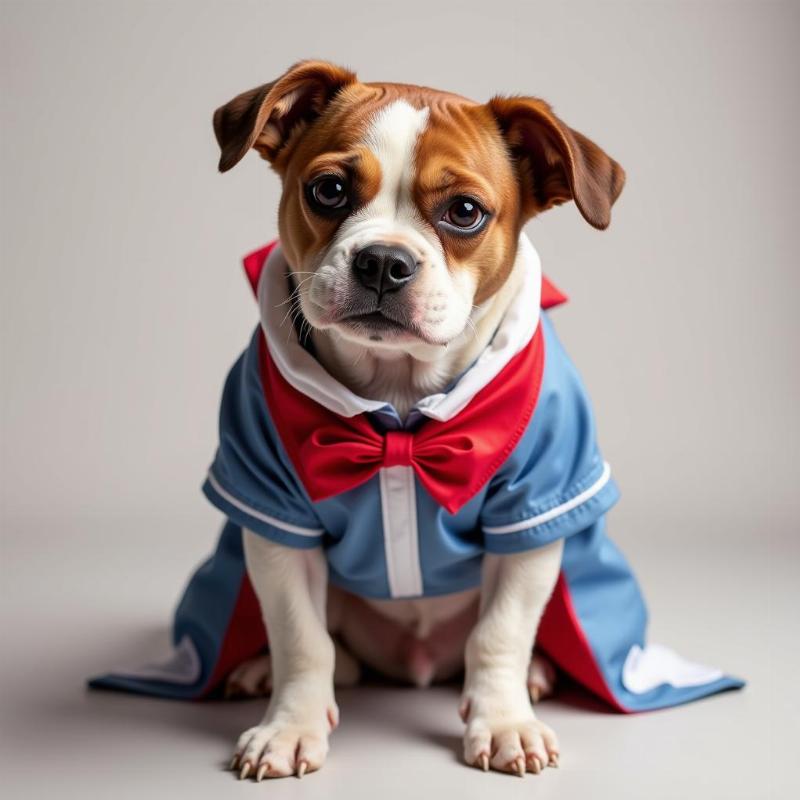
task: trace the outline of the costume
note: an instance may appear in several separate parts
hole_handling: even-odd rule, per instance
[[[267,638],[243,564],[241,527],[290,547],[324,547],[332,583],[356,594],[376,598],[433,596],[478,587],[483,553],[510,554],[565,539],[562,572],[539,629],[537,644],[557,665],[617,711],[639,711],[674,705],[744,684],[718,671],[685,661],[664,647],[643,645],[647,611],[631,569],[606,534],[605,515],[618,498],[618,490],[596,444],[594,420],[586,392],[544,311],[567,299],[541,275],[537,254],[526,237],[521,237],[519,257],[524,263],[523,287],[507,311],[489,346],[448,389],[419,401],[404,422],[388,404],[359,397],[330,376],[293,330],[282,324],[290,289],[286,263],[276,242],[245,258],[246,271],[259,301],[262,322],[228,376],[221,403],[219,447],[203,488],[208,499],[228,517],[215,553],[193,576],[175,615],[174,652],[165,662],[96,678],[91,685],[188,698],[203,697],[214,690],[235,665],[263,649]]]

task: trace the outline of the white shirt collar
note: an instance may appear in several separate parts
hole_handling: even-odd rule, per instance
[[[286,323],[286,312],[290,291],[286,278],[289,267],[278,245],[270,253],[259,280],[258,299],[262,327],[271,357],[285,379],[296,389],[340,416],[349,417],[386,408],[387,402],[364,398],[354,393],[328,373],[300,342],[294,325]],[[441,421],[450,419],[458,414],[484,386],[493,380],[512,358],[528,344],[538,327],[540,313],[541,271],[539,257],[527,236],[521,233],[516,259],[523,261],[524,274],[522,287],[505,313],[490,343],[471,366],[461,376],[449,391],[428,396],[420,400],[414,407],[423,415]]]

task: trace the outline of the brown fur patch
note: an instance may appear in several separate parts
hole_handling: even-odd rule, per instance
[[[436,216],[455,196],[464,195],[475,197],[489,214],[489,221],[477,235],[465,236],[437,229],[450,270],[467,269],[475,275],[477,286],[475,303],[479,304],[492,295],[506,279],[513,265],[518,236],[522,223],[516,178],[497,127],[478,104],[448,97],[431,107],[429,122],[419,139],[416,157],[417,174],[414,190],[415,200],[425,219],[430,220],[435,228]]]

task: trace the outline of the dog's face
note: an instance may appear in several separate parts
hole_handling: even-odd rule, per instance
[[[344,338],[374,348],[414,351],[448,344],[464,332],[474,312],[501,287],[513,268],[519,231],[529,218],[554,205],[573,199],[588,222],[599,229],[608,226],[611,206],[622,189],[625,172],[596,145],[558,120],[545,102],[532,98],[496,98],[483,105],[452,94],[415,86],[360,83],[351,72],[323,62],[302,62],[274,82],[240,95],[216,111],[213,124],[221,148],[220,171],[232,168],[251,147],[269,161],[284,181],[278,224],[282,245],[292,269],[303,314],[313,328],[333,330]]]

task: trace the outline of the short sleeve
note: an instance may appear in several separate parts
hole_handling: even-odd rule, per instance
[[[261,332],[257,329],[250,344],[231,370],[226,380],[219,415],[219,446],[203,487],[205,496],[233,522],[284,545],[301,548],[311,548],[321,544],[324,531],[310,501],[292,467],[269,415],[260,378],[260,360]]]
[[[603,459],[596,442],[595,422],[587,394],[578,374],[562,347],[547,315],[542,315],[542,322],[545,345],[545,367],[536,410],[525,434],[490,483],[481,514],[481,524],[486,552],[511,553],[542,546],[577,533],[594,523],[614,505],[619,496],[608,465]]]

